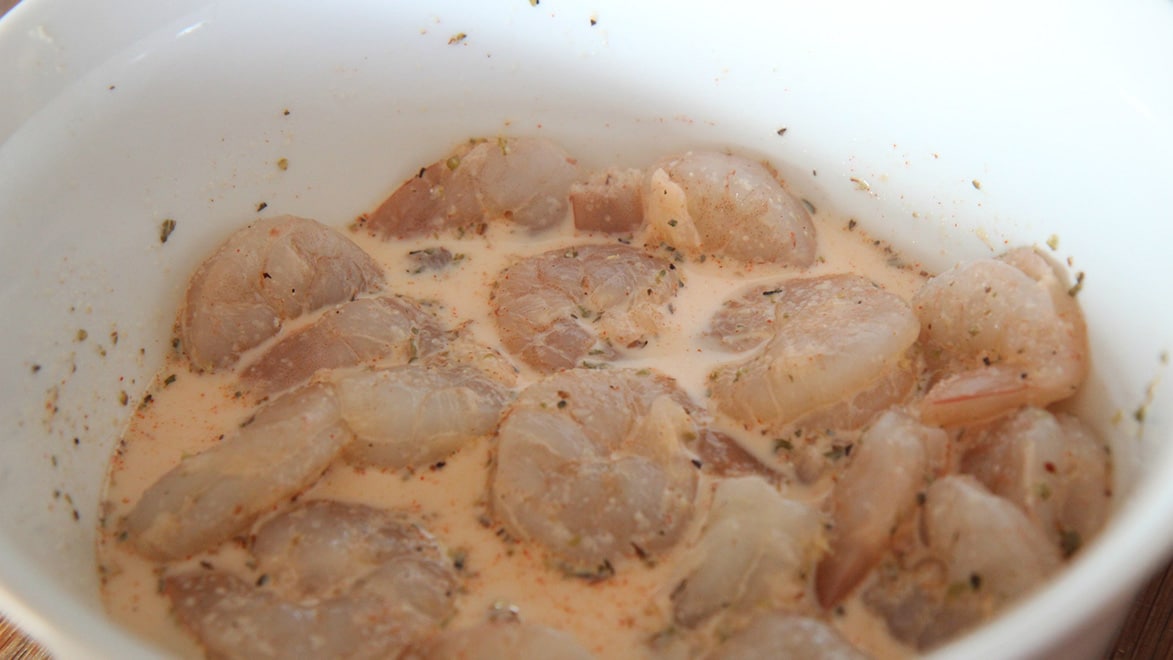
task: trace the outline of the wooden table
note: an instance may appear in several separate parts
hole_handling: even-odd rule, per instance
[[[1115,643],[1105,657],[1109,659],[1140,659],[1167,660],[1173,658],[1173,562],[1162,573],[1151,580],[1134,602],[1127,619]]]

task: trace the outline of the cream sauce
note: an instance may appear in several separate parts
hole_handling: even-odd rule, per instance
[[[330,498],[410,511],[455,555],[464,554],[464,589],[457,597],[458,614],[447,626],[470,626],[482,621],[494,605],[514,605],[523,620],[567,630],[599,657],[620,658],[648,655],[647,641],[671,623],[670,593],[680,579],[672,562],[699,533],[703,516],[697,516],[683,543],[654,565],[624,563],[613,578],[597,583],[567,576],[549,565],[537,545],[502,540],[500,525],[489,521],[486,505],[490,440],[484,438],[447,459],[443,466],[396,472],[354,468],[338,461],[301,499]],[[236,373],[196,374],[177,354],[149,391],[150,400],[137,411],[110,465],[98,551],[105,605],[115,620],[169,652],[188,657],[201,655],[200,647],[177,625],[157,587],[161,575],[176,571],[143,560],[118,538],[118,524],[149,485],[178,463],[182,456],[206,450],[249,417],[252,405],[237,393]],[[893,267],[893,255],[858,229],[815,216],[819,232],[819,260],[807,270],[709,260],[679,263],[685,284],[659,337],[622,365],[653,368],[674,377],[698,404],[706,401],[706,380],[713,367],[737,357],[701,341],[703,332],[722,301],[739,291],[784,277],[850,272],[866,275],[906,300],[925,281],[917,266]],[[536,236],[494,225],[483,235],[385,242],[355,233],[349,235],[386,268],[389,291],[431,303],[450,328],[471,321],[470,331],[483,343],[498,346],[488,295],[498,272],[519,258],[570,245],[614,242],[615,236],[576,234],[568,227]],[[910,651],[889,639],[881,622],[855,601],[848,601],[833,621],[857,646],[878,658],[910,655]],[[219,550],[184,563],[231,569],[247,579],[260,579],[242,548],[230,542]],[[408,252],[442,245],[459,258],[443,270],[414,273]],[[711,497],[713,483],[705,477],[696,504],[703,511]],[[518,391],[539,377],[537,373],[514,360],[522,368]],[[820,491],[789,488],[786,496],[820,498]],[[246,364],[275,339],[245,355],[240,364]],[[669,251],[657,254],[671,261]]]

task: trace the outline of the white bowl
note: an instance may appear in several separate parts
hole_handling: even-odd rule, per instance
[[[1159,0],[1118,3],[763,2],[746,3],[507,0],[427,3],[143,0],[103,3],[27,0],[0,22],[0,303],[6,317],[0,339],[0,608],[61,657],[132,657],[152,652],[105,619],[99,602],[93,532],[106,462],[140,392],[162,362],[183,283],[201,256],[264,201],[272,208],[341,225],[371,207],[412,171],[464,136],[503,134],[546,134],[592,165],[647,162],[662,153],[693,146],[729,148],[771,159],[794,187],[824,212],[852,218],[932,266],[1058,235],[1059,253],[1088,275],[1080,297],[1089,320],[1096,372],[1083,394],[1084,407],[1114,445],[1118,509],[1107,531],[1059,579],[997,622],[939,651],[939,657],[1096,657],[1140,584],[1173,551],[1173,396],[1160,359],[1173,339],[1173,268],[1168,267],[1173,201],[1173,87],[1168,76],[1173,5]],[[168,242],[160,243],[159,224],[168,217],[178,222]]]

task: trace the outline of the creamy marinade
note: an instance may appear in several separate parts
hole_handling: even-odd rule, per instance
[[[265,395],[272,406],[300,391],[302,377],[267,386],[256,364],[286,374],[306,348],[287,339],[319,326],[341,307],[331,303],[286,321],[279,334],[232,348],[228,357],[198,354],[193,329],[147,394],[111,461],[98,551],[107,608],[117,620],[171,652],[197,657],[204,651],[172,607],[221,607],[181,575],[235,575],[246,589],[324,612],[333,597],[373,603],[348,616],[392,619],[381,593],[420,595],[398,577],[343,576],[328,591],[296,591],[311,571],[288,557],[266,560],[267,522],[315,501],[358,503],[401,516],[404,529],[420,527],[433,537],[425,542],[363,509],[354,529],[385,529],[435,573],[447,602],[414,607],[395,647],[347,651],[449,655],[461,649],[460,631],[495,622],[491,631],[536,624],[570,634],[524,648],[576,657],[574,644],[601,657],[675,657],[804,643],[835,650],[842,641],[789,624],[823,621],[866,656],[903,657],[934,646],[1034,585],[981,558],[983,547],[946,548],[933,537],[1009,534],[1037,576],[1051,572],[1102,524],[1108,469],[1101,443],[1075,420],[1042,411],[1072,377],[1047,366],[1020,364],[1004,345],[964,345],[997,332],[970,318],[957,340],[941,331],[976,303],[938,298],[968,286],[965,271],[933,278],[848,222],[815,216],[809,255],[787,227],[779,241],[802,265],[772,259],[769,232],[741,245],[716,236],[705,214],[716,208],[730,218],[769,214],[728,190],[772,185],[743,161],[670,159],[642,171],[581,172],[541,141],[502,140],[464,145],[417,176],[347,236],[382,270],[382,281],[343,299],[395,294],[411,299],[440,329],[435,337],[413,324],[405,355],[389,350],[358,365],[405,363],[435,370],[476,368],[489,374],[485,391],[503,397],[493,423],[448,450],[387,464],[387,446],[363,449],[361,438],[325,457],[304,481],[213,542],[160,550],[186,535],[185,523],[139,525],[141,500],[166,472],[269,422],[256,406]],[[525,501],[526,468],[500,465],[527,451],[546,456],[550,450],[525,422],[573,411],[581,395],[558,378],[629,380],[650,404],[644,431],[654,464],[668,450],[686,458],[688,473],[674,471],[688,508],[646,525],[638,511],[631,538],[578,537],[540,518],[561,491]],[[573,358],[527,350],[501,316],[542,317],[528,294],[554,282],[540,264],[589,259],[598,252],[600,269],[625,258],[652,259],[646,296],[669,281],[668,299],[630,323],[614,321],[591,301],[576,306],[574,324],[610,333]],[[1025,254],[997,261],[975,280],[981,296],[995,288],[1025,308],[983,307],[999,328],[1037,319],[1049,300],[1026,287],[1053,277]],[[787,312],[791,304],[808,319],[831,313],[829,331],[850,337],[878,324],[878,340],[809,351],[807,338],[777,340],[783,325],[805,331]],[[776,565],[785,578],[715,565],[744,538],[759,543],[747,564]],[[314,387],[360,400],[371,384],[343,368],[337,378],[319,372]],[[1082,327],[1081,319],[1037,340],[1051,356]],[[861,322],[835,323],[839,298],[872,310]],[[770,300],[768,317],[736,315],[740,297]],[[769,379],[790,369],[811,387],[793,392]],[[916,345],[886,350],[891,335],[911,333]],[[833,276],[860,274],[893,299],[876,298],[871,286]],[[1023,276],[999,286],[1006,260]],[[824,356],[865,346],[843,364]],[[380,564],[368,554],[345,556],[348,564]],[[818,395],[838,382],[848,383],[845,395]],[[260,447],[244,459],[277,462]],[[793,198],[784,213],[806,217]],[[895,502],[889,509],[864,503],[871,498]],[[761,355],[782,355],[762,370]],[[213,625],[232,627],[227,610]],[[340,433],[362,433],[351,419]],[[771,418],[780,406],[800,413]],[[603,290],[614,278],[582,286]],[[624,289],[643,296],[644,281]],[[655,379],[673,378],[679,392]]]

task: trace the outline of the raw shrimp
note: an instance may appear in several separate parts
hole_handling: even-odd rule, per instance
[[[843,428],[853,428],[901,399],[914,383],[909,350],[916,340],[918,327],[915,315],[903,300],[864,278],[854,275],[834,275],[785,281],[770,294],[775,306],[772,337],[764,347],[747,359],[719,367],[710,375],[712,395],[718,409],[746,427],[778,432],[807,414],[820,413]]]
[[[471,628],[446,631],[428,644],[423,653],[408,657],[426,660],[509,660],[531,658],[545,660],[590,660],[594,656],[586,650],[568,633],[541,625],[506,621],[490,621]]]
[[[636,169],[618,169],[612,168],[592,174],[588,180],[573,184],[569,190],[575,228],[581,231],[598,231],[610,233],[634,233],[643,223],[643,187],[644,173]]]
[[[482,344],[472,336],[471,323],[466,323],[451,333],[449,341],[443,349],[424,358],[423,362],[429,366],[446,367],[466,366],[474,368],[509,389],[517,385],[519,370],[508,358],[495,348]]]
[[[454,611],[453,599],[458,582],[435,539],[400,515],[360,505],[316,500],[279,515],[259,529],[252,552],[263,578],[254,585],[226,572],[202,570],[164,579],[164,589],[180,622],[199,639],[211,656],[230,658],[395,658],[408,646],[434,630]]]
[[[356,436],[356,441],[347,447],[344,455],[352,463],[390,468],[425,465],[441,460],[472,440],[492,433],[511,394],[504,386],[477,369],[467,366],[438,367],[420,363],[367,371],[349,371],[333,377],[343,418]]]
[[[363,505],[326,500],[316,500],[302,504],[273,518],[260,527],[253,540],[252,552],[273,587],[290,599],[331,598],[341,595],[375,571],[385,571],[389,564],[399,564],[408,569],[397,571],[402,574],[418,573],[420,590],[407,598],[415,608],[436,618],[450,610],[451,591],[456,586],[454,572],[435,539],[424,529],[404,514]]]
[[[1055,569],[1060,562],[1056,547],[1009,502],[992,494],[977,481],[964,475],[954,475],[937,480],[926,491],[923,526],[928,547],[948,565],[951,582],[968,582],[974,574],[980,576],[982,593],[991,598],[1006,602],[1030,590]]]
[[[500,138],[493,140],[467,143],[459,146],[445,158],[419,171],[418,175],[406,181],[363,222],[374,232],[386,238],[402,238],[436,233],[451,228],[465,228],[492,220],[507,219],[521,226],[536,230],[549,227],[565,220],[569,209],[568,195],[570,186],[579,177],[577,165],[560,147],[547,140],[535,138]]]
[[[921,408],[924,421],[949,426],[992,418],[1024,405],[1044,406],[1072,395],[1088,374],[1088,350],[1084,319],[1061,270],[1041,253],[1030,248],[1018,248],[996,258],[963,263],[929,280],[913,299],[922,327],[921,339],[935,377]]]
[[[688,448],[693,451],[701,462],[702,471],[718,477],[728,477],[757,475],[773,483],[782,481],[782,475],[764,464],[738,444],[734,438],[728,434],[710,429],[703,429],[696,441],[688,444]]]
[[[377,263],[357,246],[338,232],[315,221],[291,216],[262,219],[235,233],[201,264],[191,279],[178,326],[183,348],[195,368],[209,370],[227,367],[236,362],[242,352],[275,335],[285,321],[317,309],[349,300],[359,294],[377,291],[383,284],[383,274]]]
[[[740,352],[759,347],[765,343],[773,336],[776,308],[775,296],[782,292],[783,281],[768,285],[756,286],[742,294],[724,300],[718,312],[714,314],[704,335],[723,350],[736,352]]]
[[[643,347],[664,326],[670,303],[682,284],[674,265],[629,246],[617,245],[589,245],[552,250],[517,262],[500,274],[492,298],[493,312],[504,348],[528,364],[544,372],[578,366],[588,356],[595,361],[615,359],[623,350]]]
[[[213,546],[247,529],[257,518],[314,482],[353,437],[341,420],[338,404],[332,391],[324,385],[310,385],[280,397],[259,410],[252,421],[208,451],[186,458],[149,487],[124,521],[128,538],[142,555],[158,560],[180,559]]]
[[[864,602],[886,619],[893,636],[922,650],[930,649],[983,621],[1044,582],[1062,564],[1058,548],[1014,504],[989,492],[981,483],[969,475],[951,475],[936,481],[927,489],[921,519],[921,531],[926,548],[902,559],[900,565],[880,565],[877,579],[864,593]]]
[[[683,443],[699,432],[693,419],[694,407],[671,379],[646,370],[566,370],[531,385],[518,396],[501,425],[491,486],[493,507],[514,537],[537,540],[574,571],[608,574],[622,556],[648,557],[674,546],[691,515],[699,473]]]
[[[993,492],[1015,503],[1067,554],[1071,554],[1098,532],[1107,517],[1110,503],[1111,481],[1107,447],[1090,428],[1072,416],[1028,407],[974,434],[977,438],[967,439],[971,446],[962,459],[961,470],[975,476]]]
[[[740,477],[720,481],[700,539],[685,561],[692,565],[672,595],[675,621],[687,627],[694,627],[720,612],[749,615],[759,609],[791,608],[799,610],[814,609],[811,586],[813,570],[825,547],[822,515],[805,504],[785,498],[760,477]]]
[[[933,476],[931,457],[940,454],[949,441],[944,431],[923,426],[904,414],[889,411],[880,416],[856,444],[849,464],[836,484],[831,498],[834,526],[829,553],[819,565],[816,581],[820,603],[825,607],[832,607],[845,597],[885,554],[889,547],[892,534],[902,520],[911,516],[917,508],[917,494],[922,492]]]
[[[327,311],[314,323],[282,338],[245,369],[241,379],[257,399],[287,389],[306,381],[319,370],[353,366],[366,363],[403,364],[443,349],[447,341],[441,321],[410,298],[402,296],[384,296],[347,302]]]
[[[370,370],[347,370],[323,375],[320,381],[289,392],[263,407],[237,434],[212,449],[186,459],[147,490],[125,522],[129,537],[143,554],[154,559],[175,559],[205,549],[237,534],[274,505],[310,485],[340,452],[351,462],[394,468],[430,463],[443,458],[471,440],[492,432],[510,395],[508,388],[472,366],[421,364]]]
[[[746,628],[736,633],[706,657],[710,660],[754,660],[767,657],[782,658],[800,658],[806,660],[867,660],[867,656],[858,650],[831,626],[817,619],[778,613],[762,615]]]
[[[716,152],[691,152],[681,156],[668,159],[651,168],[645,195],[645,216],[651,235],[688,254],[712,254],[749,262],[775,263],[804,267],[814,262],[817,246],[814,226],[802,203],[790,196],[764,165],[745,158]]]

